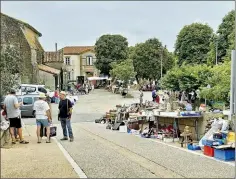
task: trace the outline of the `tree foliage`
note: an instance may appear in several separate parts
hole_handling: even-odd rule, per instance
[[[208,99],[225,101],[229,101],[230,84],[231,68],[231,62],[227,61],[222,64],[214,66],[211,70],[212,75],[208,78],[207,82],[211,87],[210,89],[203,87],[201,89],[201,96]]]
[[[102,73],[106,75],[109,75],[109,71],[111,70],[111,63],[114,62],[119,62],[128,58],[128,43],[126,38],[120,35],[114,35],[106,34],[108,35],[103,35],[96,41],[95,46],[95,52],[97,60],[96,59],[95,65],[101,72]]]
[[[201,87],[204,86],[204,87],[207,86],[207,82],[208,77],[212,75],[211,72],[210,67],[209,67],[206,65],[184,65],[180,67],[176,67],[167,72],[167,73],[163,78],[161,82],[162,87],[166,89],[177,91],[183,90],[186,91],[196,90]]]
[[[163,75],[168,69],[172,68],[174,60],[173,55],[166,50],[162,45],[160,41],[156,38],[152,38],[143,43],[140,43],[136,45],[132,54],[133,64],[134,62],[134,68],[137,73],[138,78],[143,78],[156,80],[161,78],[161,58],[163,59],[162,64],[163,62]]]
[[[227,50],[232,49],[234,45],[234,37],[235,19],[235,10],[232,10],[223,18],[222,22],[219,26],[217,33],[219,33],[218,48],[218,57],[220,61],[223,61],[225,56],[227,55]]]
[[[1,46],[1,51],[0,70],[0,90],[1,94],[6,94],[12,88],[17,85],[18,85],[19,81],[19,78],[22,73],[20,70],[21,69],[22,71],[22,60],[20,57],[19,51],[17,51],[14,47],[8,46],[5,47]]]
[[[182,30],[179,32],[175,45],[175,55],[177,56],[179,65],[186,64],[196,64],[207,63],[207,53],[208,53],[210,49],[209,44],[210,46],[210,40],[213,34],[213,30],[212,29],[209,25],[205,24],[197,23],[192,23],[194,24],[184,26]]]
[[[130,79],[134,77],[135,77],[136,73],[134,72],[134,68],[132,59],[128,59],[124,61],[119,63],[112,63],[112,70],[110,72],[111,76],[123,81],[126,85]]]

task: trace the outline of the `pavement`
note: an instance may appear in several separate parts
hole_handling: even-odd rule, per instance
[[[118,104],[130,103],[139,101],[139,92],[132,92],[135,97],[131,99],[123,98],[119,95],[102,90],[96,90],[88,95],[80,96],[78,101],[74,108],[72,118],[72,126],[75,139],[73,143],[59,140],[62,136],[62,131],[59,123],[57,120],[57,105],[52,104],[53,112],[53,121],[54,125],[58,126],[58,134],[56,139],[67,152],[88,178],[233,178],[235,174],[234,166],[200,155],[196,155],[177,147],[172,147],[159,142],[139,137],[125,133],[121,133],[105,129],[105,125],[93,123],[95,119],[100,117],[107,111],[113,108]],[[60,178],[69,177],[75,174],[71,168],[72,168],[55,143],[48,144],[44,143],[40,144],[36,144],[36,137],[26,136],[26,140],[30,139],[30,144],[22,146],[18,145],[12,149],[4,150],[2,165],[2,172],[5,177],[10,176],[12,172],[11,164],[16,162],[15,158],[18,158],[22,161],[26,161],[24,166],[17,164],[16,168],[24,169],[26,172],[15,171],[13,177],[20,177],[24,176],[31,177],[27,173],[33,173],[41,163],[44,165],[50,163],[49,170],[44,176],[42,171],[31,175],[39,177],[56,177]],[[35,119],[28,118],[23,120],[28,130],[32,130],[32,136],[34,136]],[[151,100],[151,93],[147,91],[144,95],[144,100]],[[62,164],[53,164],[55,158],[60,158]],[[69,168],[64,170],[58,167],[60,165],[64,165]],[[53,157],[51,158],[43,158],[50,153]],[[35,151],[40,147],[36,155]],[[50,168],[51,164],[55,167]],[[31,156],[30,160],[27,159]]]
[[[62,152],[59,148],[57,144],[53,139],[51,143],[46,143],[46,139],[43,140],[41,144],[37,143],[36,131],[35,126],[27,126],[28,132],[24,131],[24,138],[31,143],[27,144],[20,144],[18,143],[14,145],[9,149],[1,148],[1,178],[62,178],[60,177],[67,178],[79,178],[77,174]]]

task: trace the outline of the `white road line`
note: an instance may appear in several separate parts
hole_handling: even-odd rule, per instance
[[[56,138],[53,138],[54,140],[55,141],[62,152],[73,168],[77,174],[78,174],[79,178],[87,178],[86,174],[82,171],[82,170],[73,159],[65,149],[57,140]]]
[[[217,161],[218,162],[230,165],[231,166],[235,166],[235,163],[227,162],[219,160],[213,157],[210,157],[200,153],[198,153],[194,151],[188,150],[184,148],[182,148],[175,146],[169,144],[164,142],[148,138],[144,138],[154,142],[168,146],[174,148],[187,152],[193,154],[206,158]],[[138,135],[133,135],[140,138],[142,138]]]

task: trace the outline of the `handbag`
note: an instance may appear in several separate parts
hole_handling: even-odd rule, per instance
[[[1,122],[1,130],[5,131],[6,130],[9,128],[10,124],[10,122],[5,120],[4,120],[2,121]]]
[[[50,137],[55,137],[57,134],[57,127],[52,125],[51,123],[50,128]],[[47,129],[41,126],[40,135],[40,137],[44,137],[43,136],[47,137],[46,133],[47,135]]]

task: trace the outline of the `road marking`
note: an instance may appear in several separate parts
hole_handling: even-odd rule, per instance
[[[168,146],[174,148],[187,152],[193,154],[206,158],[217,161],[218,162],[230,165],[231,166],[235,166],[235,163],[227,162],[216,159],[217,158],[207,156],[201,153],[199,153],[189,150],[182,148],[172,145],[169,144],[161,141],[153,140],[155,139],[145,138],[146,139],[147,139],[154,142]],[[133,135],[140,138],[142,138],[138,135]]]
[[[61,143],[58,142],[56,138],[53,138],[54,140],[57,144],[60,149],[66,158],[73,168],[77,174],[78,174],[79,178],[87,178],[86,174],[82,171],[82,170],[73,159],[70,155],[61,144]]]

